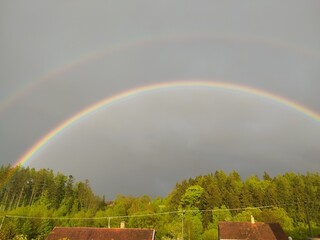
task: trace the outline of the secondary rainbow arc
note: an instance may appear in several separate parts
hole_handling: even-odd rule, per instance
[[[89,52],[80,57],[70,62],[65,63],[50,71],[44,74],[35,80],[21,87],[16,93],[0,98],[0,112],[8,108],[9,106],[23,97],[31,93],[36,88],[43,83],[47,82],[60,76],[73,69],[79,68],[81,66],[90,62],[109,55],[110,54],[126,50],[132,48],[161,43],[179,41],[207,39],[224,40],[233,40],[241,42],[254,43],[282,49],[311,57],[319,58],[320,56],[319,52],[313,49],[310,49],[297,45],[279,41],[274,39],[263,38],[247,34],[235,34],[224,32],[209,33],[197,32],[192,33],[184,33],[163,35],[145,36],[141,38],[133,39],[127,42],[118,42],[114,43],[109,46],[104,46],[96,51]]]

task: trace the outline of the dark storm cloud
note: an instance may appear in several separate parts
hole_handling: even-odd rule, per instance
[[[175,182],[199,174],[204,174],[217,170],[231,171],[236,169],[245,177],[254,174],[261,174],[265,170],[274,174],[290,171],[304,172],[320,166],[316,161],[319,150],[316,143],[319,141],[318,126],[314,121],[301,114],[265,99],[259,101],[256,97],[249,95],[240,95],[213,90],[204,89],[200,90],[190,90],[181,89],[173,91],[167,91],[150,94],[141,95],[105,108],[84,121],[77,123],[61,134],[55,139],[32,161],[32,165],[51,168],[72,173],[79,177],[91,179],[92,185],[100,190],[100,194],[107,193],[113,197],[117,194],[124,192],[135,195],[144,193],[146,188],[151,195],[163,194],[167,192],[156,186],[167,186],[167,190],[171,188]],[[307,146],[309,155],[305,155]]]
[[[8,107],[0,111],[0,141],[1,163],[13,163],[30,147],[49,131],[74,114],[100,100],[125,90],[158,82],[191,79],[219,80],[261,89],[295,101],[319,112],[320,40],[319,16],[320,6],[318,1],[301,2],[297,1],[177,1],[126,1],[122,2],[86,1],[56,1],[48,2],[32,0],[28,1],[1,1],[0,6],[0,108],[6,103]],[[292,110],[266,100],[235,93],[225,94],[213,92],[170,92],[146,96],[115,105],[98,113],[66,131],[45,147],[29,164],[38,167],[49,167],[82,178],[88,178],[97,192],[114,195],[119,192],[137,194],[143,193],[162,194],[168,191],[177,180],[218,169],[232,170],[237,169],[243,176],[268,170],[274,174],[287,171],[319,170],[319,121],[313,121]],[[34,86],[28,94],[25,90],[30,83]],[[80,62],[67,69],[68,64]],[[26,94],[17,97],[19,91]]]

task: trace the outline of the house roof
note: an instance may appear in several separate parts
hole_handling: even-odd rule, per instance
[[[66,238],[69,240],[155,240],[155,230],[150,229],[116,228],[102,228],[80,227],[55,227],[52,231],[47,238],[47,240],[58,240]]]
[[[220,222],[218,225],[219,239],[239,239],[262,240],[287,240],[288,238],[279,223],[269,223],[257,222],[253,223],[249,222]]]

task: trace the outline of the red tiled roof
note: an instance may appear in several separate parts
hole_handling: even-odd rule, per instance
[[[149,229],[112,228],[102,228],[80,227],[55,227],[52,231],[47,238],[47,240],[59,240],[65,238],[72,240],[154,240],[155,230]]]
[[[220,240],[227,239],[239,239],[262,240],[287,240],[288,238],[281,227],[279,223],[267,223],[257,222],[253,223],[249,222],[221,222],[218,224],[219,238]]]

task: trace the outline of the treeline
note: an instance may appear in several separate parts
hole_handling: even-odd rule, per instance
[[[249,221],[252,214],[257,221],[272,222],[279,222],[288,234],[295,239],[304,239],[309,235],[308,216],[313,235],[320,234],[320,177],[318,173],[310,173],[304,174],[288,173],[274,177],[265,172],[262,178],[255,176],[242,180],[239,174],[235,171],[228,174],[220,170],[210,174],[189,179],[176,184],[169,196],[151,199],[148,195],[137,197],[120,195],[115,199],[106,199],[93,193],[88,180],[81,182],[76,182],[72,176],[66,176],[60,173],[54,173],[49,169],[36,170],[32,168],[1,166],[0,171],[1,186],[0,191],[0,239],[45,239],[54,226],[84,226],[107,227],[119,227],[121,221],[125,221],[127,227],[135,227],[154,228],[157,232],[157,239],[167,240],[181,238],[182,234],[182,222],[184,227],[184,239],[217,239],[217,222],[222,221]]]

